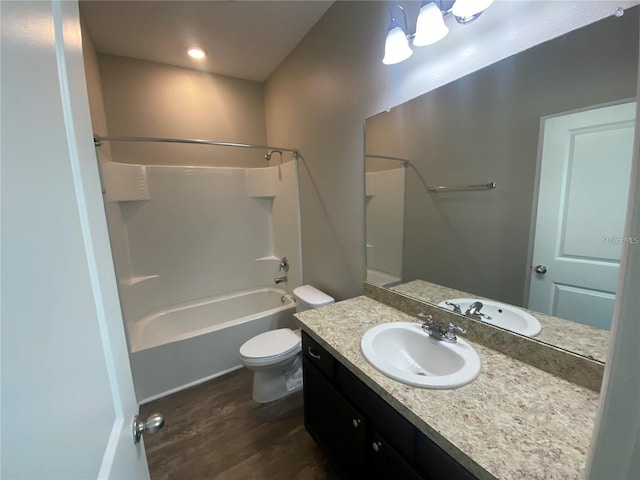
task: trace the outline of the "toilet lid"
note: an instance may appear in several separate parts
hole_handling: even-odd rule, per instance
[[[283,354],[288,353],[300,347],[301,338],[288,328],[269,331],[258,335],[243,344],[240,348],[239,354],[246,358],[259,358],[270,357]]]

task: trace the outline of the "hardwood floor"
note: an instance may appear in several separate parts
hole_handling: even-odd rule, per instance
[[[225,376],[141,406],[141,418],[157,411],[165,416],[165,428],[153,435],[146,435],[144,441],[152,480],[205,480],[209,479],[240,480],[270,480],[274,479],[337,480],[338,476],[304,428],[302,392],[268,404],[256,404],[251,397],[253,373],[244,368]]]

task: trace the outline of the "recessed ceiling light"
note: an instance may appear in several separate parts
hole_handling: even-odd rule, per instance
[[[204,59],[206,56],[205,52],[201,49],[196,48],[192,48],[187,51],[189,56],[195,59]]]

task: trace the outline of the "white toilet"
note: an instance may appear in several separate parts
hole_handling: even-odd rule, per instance
[[[241,363],[250,370],[254,371],[253,398],[257,403],[265,403],[273,401],[302,389],[302,364],[300,331],[284,328],[266,332],[253,337],[241,346],[239,351]],[[305,285],[292,290],[296,300],[296,311],[298,312],[334,303],[335,299],[309,285]]]

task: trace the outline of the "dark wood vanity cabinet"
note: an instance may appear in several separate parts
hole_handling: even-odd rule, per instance
[[[330,459],[342,476],[348,479],[410,480],[475,480],[473,476],[415,427],[332,356],[312,338],[303,332],[304,415],[306,428],[318,445]]]
[[[362,478],[364,474],[366,434],[367,426],[361,414],[343,397],[308,359],[304,356],[303,360],[304,384],[305,421],[306,428],[320,447],[331,459],[340,472],[347,478]]]

